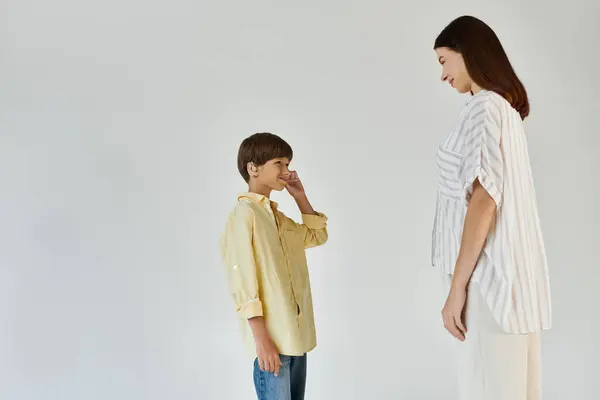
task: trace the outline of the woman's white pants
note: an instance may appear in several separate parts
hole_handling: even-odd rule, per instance
[[[468,286],[467,303],[464,317],[467,333],[464,343],[456,340],[456,369],[458,377],[459,400],[541,400],[541,357],[539,333],[521,334],[510,334],[503,331],[494,319],[476,284],[472,282]],[[453,276],[443,273],[444,285],[447,294]]]

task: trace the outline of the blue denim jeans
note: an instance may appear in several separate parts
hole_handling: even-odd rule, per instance
[[[256,358],[254,362],[254,382],[258,400],[304,400],[306,380],[307,358],[306,353],[302,356],[292,356],[280,355],[281,365],[277,378],[272,372],[267,372],[261,371],[258,362]]]

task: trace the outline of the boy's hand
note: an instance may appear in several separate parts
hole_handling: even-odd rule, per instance
[[[290,171],[290,175],[285,178],[280,179],[285,183],[285,187],[292,197],[296,197],[299,196],[304,195],[304,188],[300,180],[296,171]]]
[[[280,366],[282,365],[277,348],[270,336],[266,328],[264,317],[260,316],[261,317],[255,317],[248,320],[254,335],[259,366],[262,371],[272,372],[278,377]]]
[[[275,376],[278,376],[281,364],[282,365],[277,348],[269,336],[267,336],[260,339],[256,340],[256,346],[259,365],[260,369],[267,372],[273,372]]]

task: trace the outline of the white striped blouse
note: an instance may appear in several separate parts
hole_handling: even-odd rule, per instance
[[[460,246],[466,212],[475,179],[479,179],[481,184],[497,204],[496,220],[491,229],[471,279],[478,284],[494,318],[505,332],[512,333],[527,333],[551,328],[551,307],[550,288],[547,264],[526,140],[520,115],[502,96],[492,91],[483,90],[468,99],[462,111],[455,129],[447,135],[439,147],[437,155],[438,172],[436,213],[433,227],[432,264],[448,274],[453,274]]]

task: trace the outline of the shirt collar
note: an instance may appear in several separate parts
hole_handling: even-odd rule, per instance
[[[466,104],[469,104],[473,99],[482,94],[488,92],[488,90],[482,88],[480,91],[475,94],[471,95],[470,94],[467,100],[466,99]]]
[[[239,201],[244,198],[247,198],[251,200],[264,206],[271,206],[275,209],[279,208],[278,207],[278,203],[261,194],[250,192],[243,192],[238,195],[238,201]]]

